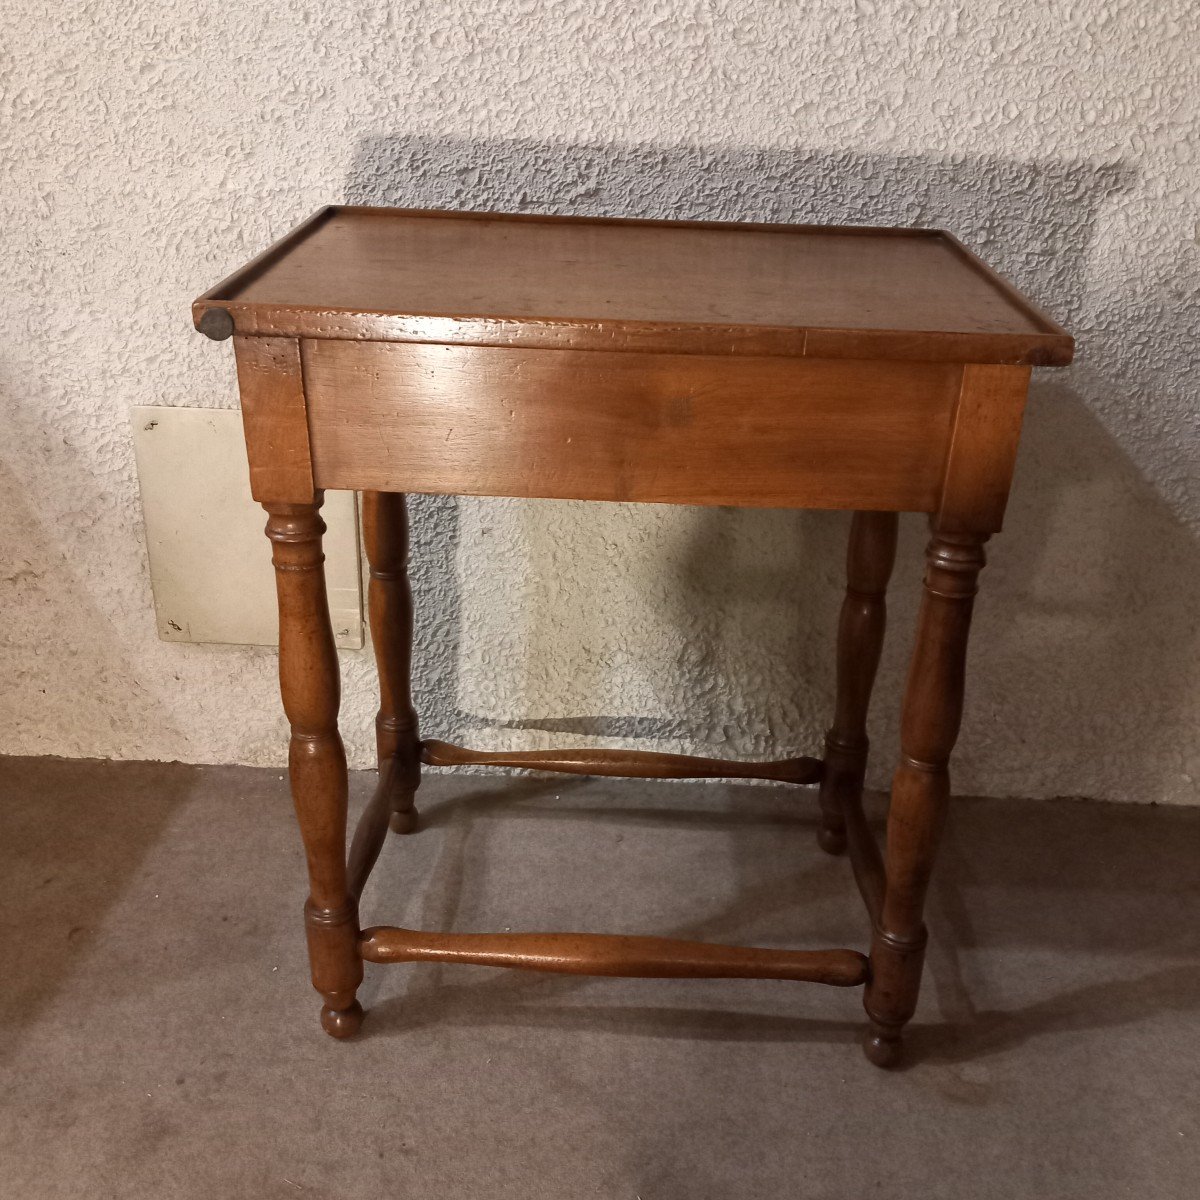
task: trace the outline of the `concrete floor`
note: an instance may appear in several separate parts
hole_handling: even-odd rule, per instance
[[[784,1198],[1196,1197],[1200,1175],[1200,811],[1077,803],[958,801],[930,906],[934,940],[908,1070],[881,1074],[861,1058],[859,992],[775,982],[574,980],[457,967],[368,967],[363,1035],[339,1044],[320,1032],[301,939],[302,859],[281,774],[254,769],[9,759],[0,763],[0,1197],[362,1197],[701,1200]],[[799,946],[865,945],[863,919],[846,864],[816,851],[808,796],[765,788],[461,776],[429,780],[422,790],[423,832],[389,842],[364,900],[363,919],[450,929],[604,929]],[[356,810],[373,780],[354,778]]]

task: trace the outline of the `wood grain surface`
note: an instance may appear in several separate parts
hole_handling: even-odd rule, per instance
[[[324,488],[700,504],[932,510],[937,501],[962,369],[956,365],[526,350],[311,340],[302,344],[315,479]]]
[[[359,941],[361,956],[368,961],[386,963],[423,961],[446,962],[579,975],[654,978],[763,978],[825,983],[836,986],[857,986],[866,980],[868,960],[860,953],[849,950],[800,951],[723,945],[654,937],[576,933],[518,933],[484,934],[426,932],[396,927],[374,927],[364,930]]]
[[[429,739],[422,744],[422,761],[428,765],[443,767],[478,765],[527,769],[581,775],[638,778],[676,779],[721,778],[763,779],[796,784],[812,784],[821,781],[822,762],[812,756],[766,761],[741,761],[644,751],[598,748],[539,751],[480,751],[464,748],[441,740]]]
[[[1047,364],[1069,362],[1073,344],[1066,332],[950,235],[940,230],[670,222],[335,207],[323,210],[257,259],[198,299],[193,310],[198,327],[213,307],[226,310],[240,334],[387,340],[621,351],[654,349],[679,353],[762,354]]]

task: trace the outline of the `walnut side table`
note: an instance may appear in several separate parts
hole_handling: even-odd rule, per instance
[[[359,1029],[362,964],[427,960],[609,976],[773,978],[865,987],[868,1058],[883,1067],[899,1060],[902,1029],[915,1010],[927,935],[922,910],[949,796],[948,760],[960,723],[967,635],[986,540],[1002,526],[1031,368],[1069,363],[1073,339],[949,235],[933,230],[598,220],[328,207],[194,303],[195,326],[213,339],[234,338],[253,496],[266,507],[279,595],[281,695],[291,728],[290,779],[311,881],[305,916],[313,983],[323,998],[322,1026],[337,1038]],[[483,753],[420,737],[409,685],[412,627],[405,492],[691,504],[852,509],[847,584],[837,641],[837,706],[822,756],[746,762],[616,750]],[[592,934],[462,934],[360,926],[357,901],[388,831],[412,832],[421,766],[476,764],[643,778],[756,778],[819,787],[821,847],[848,854],[871,924],[870,957],[850,949],[795,951]],[[369,573],[369,615],[382,695],[376,727],[380,781],[347,849],[347,768],[338,729],[339,671],[325,595],[320,507],[324,488],[362,490]],[[893,784],[884,849],[879,847],[862,811],[867,709],[883,636],[899,511],[929,513],[932,533],[902,719],[902,753]]]

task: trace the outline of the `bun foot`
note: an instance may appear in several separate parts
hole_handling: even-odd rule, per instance
[[[818,827],[817,838],[819,847],[825,852],[831,855],[841,855],[846,850],[847,840],[845,830],[834,828],[824,824]]]
[[[336,1010],[326,1006],[322,1008],[320,1020],[323,1028],[330,1036],[340,1039],[349,1038],[359,1031],[364,1015],[362,1007],[356,999],[347,1009]]]
[[[389,819],[389,827],[392,832],[398,834],[410,834],[418,829],[418,814],[415,808],[392,812]]]
[[[889,1069],[898,1066],[903,1056],[903,1043],[900,1030],[887,1028],[872,1022],[864,1042],[864,1054],[873,1065],[883,1069]]]

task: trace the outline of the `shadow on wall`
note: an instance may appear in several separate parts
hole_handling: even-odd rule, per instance
[[[1016,162],[965,156],[947,159],[726,149],[549,145],[525,140],[475,142],[403,136],[364,140],[350,168],[345,197],[349,203],[666,218],[922,225],[948,228],[1077,333],[1081,368],[1036,381],[1007,530],[993,545],[978,618],[957,787],[992,794],[1083,794],[1129,799],[1187,798],[1197,652],[1190,604],[1200,582],[1200,556],[1194,539],[1092,411],[1127,406],[1126,394],[1151,403],[1170,344],[1182,345],[1183,312],[1157,312],[1151,328],[1116,320],[1093,345],[1087,335],[1086,280],[1099,213],[1135,179],[1125,165],[1044,160]],[[832,705],[832,649],[846,521],[843,514],[701,509],[672,526],[677,543],[665,560],[668,615],[682,632],[675,667],[654,691],[658,712],[542,717],[533,712],[479,715],[460,710],[457,680],[461,601],[455,562],[461,519],[456,499],[416,498],[414,568],[421,656],[416,684],[425,729],[451,731],[474,725],[666,741],[745,754],[812,748]],[[896,751],[895,720],[917,597],[924,523],[906,518],[892,599],[892,628],[877,691],[875,780],[884,781]],[[531,573],[562,569],[563,506],[530,501],[526,521]],[[617,670],[601,655],[566,665],[573,696],[599,693],[597,672]],[[530,661],[564,655],[561,634],[534,610]],[[663,520],[660,509],[628,511],[630,530]],[[1088,403],[1071,388],[1086,377]],[[1147,340],[1165,348],[1162,355],[1144,353]],[[597,585],[593,578],[572,586],[577,594]],[[538,534],[553,508],[557,525]]]

